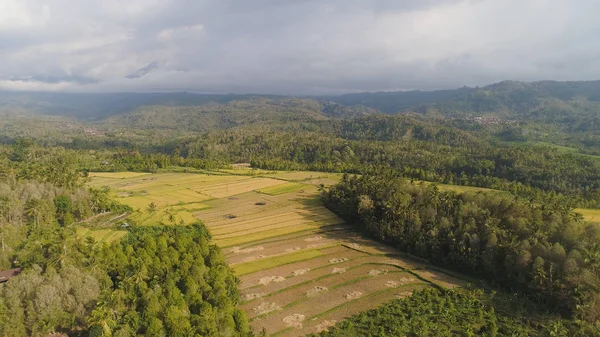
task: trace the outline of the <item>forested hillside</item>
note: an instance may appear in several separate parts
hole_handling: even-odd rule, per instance
[[[0,285],[0,336],[47,336],[53,333],[65,333],[71,336],[182,336],[204,335],[248,336],[250,332],[245,314],[236,307],[239,297],[236,278],[218,248],[210,243],[210,235],[202,223],[164,227],[123,227],[130,231],[122,240],[98,245],[91,237],[84,241],[76,235],[77,222],[103,218],[118,219],[132,210],[112,200],[107,189],[97,189],[84,186],[86,175],[74,153],[63,149],[44,149],[21,140],[8,153],[4,152],[0,161],[0,270],[9,270],[16,275]]]

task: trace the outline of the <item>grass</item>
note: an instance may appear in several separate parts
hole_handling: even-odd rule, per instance
[[[284,184],[280,185],[273,186],[258,190],[261,194],[262,193],[270,195],[278,195],[292,192],[302,190],[307,187],[309,187],[303,184],[291,182],[289,182]]]
[[[248,274],[262,270],[276,267],[296,262],[303,261],[315,258],[324,255],[318,250],[307,250],[309,251],[304,251],[271,258],[268,258],[257,261],[248,262],[233,266],[233,268],[238,276],[242,276]]]
[[[492,189],[476,187],[468,186],[451,185],[443,184],[438,184],[440,190],[452,191],[460,193],[469,192],[473,193],[480,192],[489,192],[508,193],[506,192]]]
[[[82,227],[78,227],[76,230],[76,236],[81,239],[85,239],[89,237],[93,238],[96,244],[105,243],[110,243],[119,240],[124,237],[127,233],[127,231],[111,229],[99,229],[95,230]]]
[[[275,229],[264,232],[236,237],[219,240],[220,239],[213,239],[221,248],[226,248],[242,244],[247,243],[253,242],[294,233],[310,231],[315,229],[315,226],[309,225],[300,225],[302,226],[287,227]]]
[[[426,185],[436,184],[440,190],[445,191],[451,191],[459,193],[463,193],[468,192],[472,193],[483,192],[508,193],[510,192],[486,188],[477,187],[469,186],[456,185],[446,184],[435,183],[426,181],[415,181],[416,184],[422,183]]]

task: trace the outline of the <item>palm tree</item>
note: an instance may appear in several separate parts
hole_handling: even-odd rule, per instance
[[[580,213],[573,211],[571,211],[569,215],[570,215],[570,217],[573,222],[580,223],[584,221],[584,216]]]
[[[600,270],[600,243],[596,243],[591,247],[582,249],[582,253],[584,258],[584,262],[587,264],[589,269],[594,272],[599,272]]]
[[[38,228],[39,226],[39,218],[41,215],[41,203],[39,199],[30,199],[26,204],[25,212],[29,217],[33,219],[34,228]]]

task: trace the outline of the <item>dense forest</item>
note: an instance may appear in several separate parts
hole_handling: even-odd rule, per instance
[[[435,289],[426,289],[415,293],[404,299],[392,301],[382,307],[358,314],[317,335],[322,337],[397,336],[515,336],[523,337],[546,336],[591,336],[594,332],[585,328],[573,327],[570,323],[538,315],[535,321],[529,320],[532,316],[527,308],[505,305],[511,301],[506,301],[494,294],[487,294],[480,291],[459,292],[455,291],[442,291]]]
[[[341,182],[323,193],[323,199],[327,207],[379,240],[390,243],[401,250],[427,259],[434,263],[486,279],[493,284],[526,294],[555,308],[562,308],[575,317],[593,324],[600,319],[600,270],[598,265],[600,253],[600,229],[598,225],[584,222],[580,215],[561,204],[542,204],[520,201],[511,196],[495,193],[457,193],[449,191],[441,191],[434,185],[415,184],[386,172],[375,175],[345,176]]]

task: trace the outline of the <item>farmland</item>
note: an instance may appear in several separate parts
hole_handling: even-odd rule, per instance
[[[156,174],[92,173],[92,186],[109,186],[112,195],[119,201],[132,207],[135,211],[128,218],[141,225],[158,223],[171,224],[189,223],[196,219],[202,220],[210,230],[214,243],[221,247],[228,262],[240,278],[241,306],[246,312],[255,331],[265,330],[269,335],[284,336],[298,336],[320,331],[349,316],[378,306],[392,299],[410,296],[414,290],[430,287],[455,287],[465,284],[462,280],[404,256],[394,249],[366,238],[345,225],[341,219],[321,205],[318,195],[318,184],[337,182],[339,175],[313,172],[275,172],[238,168],[230,171],[207,174],[164,173]],[[117,240],[121,233],[110,229],[96,230],[80,229],[78,234],[108,241]]]
[[[575,211],[579,213],[583,216],[585,221],[593,222],[596,223],[600,223],[600,210],[596,209],[575,209]]]

